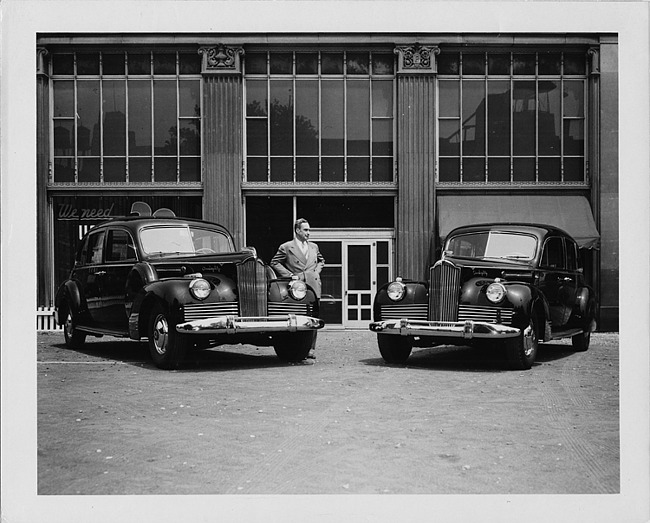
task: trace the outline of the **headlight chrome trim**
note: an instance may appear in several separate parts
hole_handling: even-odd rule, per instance
[[[399,278],[389,284],[386,291],[388,298],[395,302],[399,301],[403,299],[406,293],[406,286],[402,283],[401,278]]]
[[[292,298],[299,301],[303,300],[306,296],[307,292],[307,288],[306,284],[302,281],[297,279],[293,279],[289,284],[289,292]]]
[[[495,281],[487,286],[485,293],[488,300],[492,303],[496,304],[501,302],[506,298],[507,291],[504,285],[498,281]]]
[[[203,278],[194,278],[189,284],[189,290],[192,296],[197,299],[203,301],[210,295],[211,291],[211,286],[209,282]]]

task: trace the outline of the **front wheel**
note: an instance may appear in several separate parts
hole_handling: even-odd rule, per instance
[[[178,334],[175,329],[175,325],[170,321],[170,317],[161,304],[156,304],[151,311],[148,335],[149,351],[156,366],[162,369],[177,369],[186,355],[188,343],[183,336]]]
[[[73,325],[75,324],[73,315],[68,306],[68,310],[63,327],[65,342],[68,348],[77,350],[82,348],[86,339],[86,333],[80,331]]]
[[[521,333],[518,337],[510,339],[506,343],[507,357],[511,368],[517,370],[526,370],[531,368],[536,356],[538,349],[538,337],[535,318],[531,317],[528,325]]]
[[[316,331],[301,331],[293,333],[284,333],[274,336],[273,344],[276,354],[281,360],[289,362],[298,362],[306,359],[315,340],[316,335]]]
[[[377,334],[377,338],[379,350],[386,363],[399,364],[406,362],[412,351],[412,342],[409,338],[399,335]]]
[[[583,333],[576,335],[571,338],[572,342],[573,349],[577,352],[583,352],[588,350],[590,342],[590,332],[583,332]]]

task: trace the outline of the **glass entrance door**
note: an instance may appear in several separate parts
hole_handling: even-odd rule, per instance
[[[340,325],[346,328],[357,328],[366,329],[372,318],[372,304],[378,288],[389,281],[392,255],[392,239],[367,239],[361,238],[338,240],[333,240],[317,238],[317,242],[325,258],[326,265],[321,274],[323,289],[321,301],[321,318],[329,325]]]
[[[343,326],[351,328],[366,328],[371,319],[372,300],[376,291],[375,261],[374,251],[372,243],[345,243],[344,248],[344,267],[346,267],[344,282],[344,310],[345,314]]]

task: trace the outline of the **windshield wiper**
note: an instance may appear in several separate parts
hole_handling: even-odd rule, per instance
[[[154,251],[156,252],[148,253],[149,256],[156,257],[174,256],[181,255],[190,254],[194,254],[194,252],[180,251]]]

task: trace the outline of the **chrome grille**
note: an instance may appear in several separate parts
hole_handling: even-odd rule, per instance
[[[238,306],[237,302],[218,302],[216,303],[186,304],[184,307],[183,315],[184,321],[193,321],[218,316],[225,316],[227,315],[238,316]]]
[[[268,312],[270,316],[276,316],[289,314],[304,315],[310,315],[307,304],[299,303],[282,303],[272,302],[268,304]]]
[[[427,304],[393,304],[389,305],[381,305],[381,319],[383,320],[404,318],[422,320],[427,320]]]
[[[457,321],[458,317],[458,301],[460,285],[460,269],[450,262],[445,260],[440,260],[430,269],[429,315],[429,319],[433,321]]]
[[[262,261],[255,258],[250,258],[237,266],[237,271],[240,313],[241,317],[260,316],[267,316],[267,291],[266,270]]]
[[[477,306],[459,305],[458,321],[471,320],[506,325],[512,325],[513,310],[496,307],[484,306]]]

